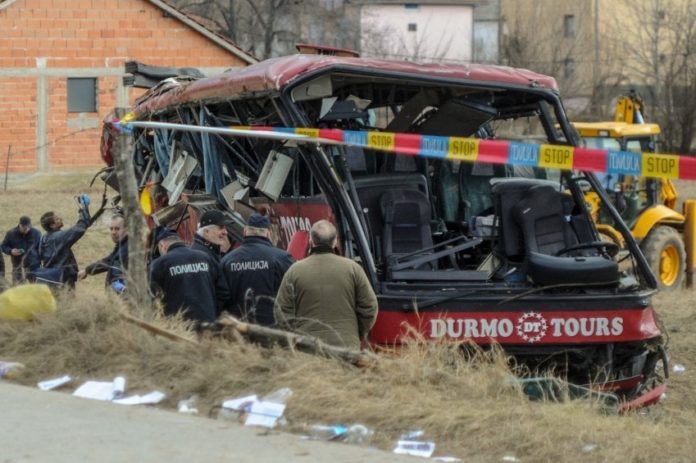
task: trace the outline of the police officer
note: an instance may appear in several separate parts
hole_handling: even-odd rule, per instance
[[[230,244],[227,233],[226,224],[227,220],[225,215],[219,210],[212,210],[204,213],[201,217],[191,248],[208,253],[211,257],[215,258],[218,263],[222,257],[230,248]]]
[[[280,249],[274,247],[270,240],[270,224],[269,217],[255,213],[250,216],[244,229],[244,238],[240,247],[227,254],[222,260],[222,273],[229,296],[223,302],[223,307],[234,315],[248,321],[268,326],[275,325],[273,313],[273,302],[279,286],[285,273],[294,261],[290,254]]]
[[[115,245],[111,253],[107,256],[89,265],[83,270],[78,273],[78,280],[83,280],[89,275],[93,275],[106,272],[105,287],[110,287],[119,294],[125,289],[125,278],[124,273],[128,266],[128,235],[125,226],[125,221],[123,215],[115,215],[111,217],[110,230],[111,239]]]
[[[71,248],[85,233],[90,224],[90,217],[88,209],[89,199],[86,195],[82,195],[79,200],[78,220],[75,225],[63,231],[63,219],[52,211],[44,213],[40,219],[42,228],[47,232],[40,240],[38,248],[39,258],[44,268],[61,269],[61,283],[65,284],[70,288],[74,288],[78,273],[78,265]]]
[[[165,235],[157,244],[161,256],[152,261],[150,269],[150,286],[153,294],[161,294],[164,304],[164,314],[173,315],[181,311],[186,319],[199,322],[213,322],[216,318],[216,283],[220,276],[219,263],[207,253],[187,247],[176,235]]]
[[[39,242],[41,234],[38,230],[32,227],[31,221],[28,216],[22,216],[19,220],[19,224],[7,232],[1,245],[2,252],[10,256],[12,267],[12,276],[13,284],[22,283],[25,279],[25,270],[28,272],[29,263],[27,259]]]

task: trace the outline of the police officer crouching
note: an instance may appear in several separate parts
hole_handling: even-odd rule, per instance
[[[232,251],[222,259],[222,273],[225,284],[229,293],[223,301],[223,307],[237,317],[247,321],[267,326],[271,326],[275,324],[273,313],[273,302],[279,286],[285,273],[294,261],[291,255],[285,251],[274,247],[270,240],[270,224],[269,217],[255,213],[250,216],[244,229],[244,238],[240,247]]]
[[[152,261],[150,269],[150,286],[153,294],[161,294],[164,304],[164,315],[174,315],[181,311],[185,319],[200,322],[213,322],[216,318],[216,283],[220,276],[219,263],[211,256],[204,252],[189,248],[175,235],[165,235],[157,244],[160,256]]]

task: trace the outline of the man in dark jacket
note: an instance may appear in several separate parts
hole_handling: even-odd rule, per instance
[[[240,247],[227,254],[222,260],[222,272],[229,296],[228,300],[222,301],[224,308],[228,310],[234,315],[244,320],[267,326],[271,326],[275,324],[273,313],[273,302],[283,277],[285,273],[294,261],[291,255],[285,251],[274,247],[270,240],[270,222],[268,217],[255,213],[250,216],[244,229],[244,238]]]
[[[176,235],[164,237],[157,243],[161,256],[152,261],[150,269],[150,286],[153,294],[161,294],[164,302],[164,314],[173,315],[181,311],[186,319],[201,322],[213,322],[216,318],[216,284],[220,276],[219,263],[207,253],[189,248]]]
[[[372,287],[362,267],[354,261],[334,254],[337,233],[334,225],[325,220],[320,220],[312,226],[310,233],[311,252],[308,257],[293,264],[284,276],[275,301],[274,311],[277,323],[290,329],[314,336],[329,344],[356,349],[360,347],[361,340],[365,338],[375,322],[377,313],[377,299]]]
[[[12,267],[12,276],[13,284],[18,284],[24,282],[26,278],[25,273],[29,272],[29,262],[27,258],[35,249],[38,244],[42,234],[36,229],[32,227],[30,218],[26,216],[22,216],[19,220],[19,224],[7,232],[1,245],[2,252],[10,256]]]
[[[226,224],[227,220],[225,215],[220,210],[212,210],[204,213],[201,217],[191,248],[197,250],[205,252],[220,262],[221,257],[230,249],[230,243],[228,239]]]
[[[78,265],[71,248],[85,233],[90,224],[90,215],[87,207],[88,203],[82,199],[79,203],[78,220],[75,225],[63,231],[63,219],[52,211],[44,213],[41,217],[41,225],[47,233],[41,238],[38,249],[39,258],[44,268],[61,269],[61,282],[70,288],[74,288],[78,273]]]
[[[128,235],[126,230],[124,217],[120,215],[115,215],[111,217],[110,232],[111,238],[115,245],[111,253],[107,256],[89,265],[83,270],[78,273],[78,280],[83,280],[89,275],[93,275],[106,272],[105,286],[112,289],[118,293],[122,293],[125,288],[125,277],[124,273],[128,266]]]

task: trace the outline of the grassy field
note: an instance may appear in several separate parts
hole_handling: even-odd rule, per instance
[[[116,314],[121,302],[104,296],[102,276],[93,277],[78,285],[76,298],[61,300],[58,314],[30,323],[0,323],[0,360],[21,361],[28,367],[16,381],[30,386],[43,379],[71,373],[78,383],[87,379],[108,380],[119,374],[127,375],[130,390],[138,393],[160,388],[169,395],[162,408],[175,409],[177,401],[198,393],[201,413],[215,416],[222,399],[249,393],[265,394],[281,387],[291,387],[295,393],[287,404],[288,431],[300,432],[313,423],[362,423],[375,430],[373,445],[390,450],[401,433],[416,429],[425,430],[425,439],[437,442],[436,455],[454,455],[467,462],[521,461],[526,462],[690,462],[696,460],[696,442],[692,437],[696,414],[696,399],[691,397],[696,369],[696,322],[693,289],[659,295],[653,300],[669,342],[671,362],[686,368],[682,373],[672,373],[666,398],[657,406],[626,416],[607,415],[595,404],[587,402],[557,403],[531,402],[506,380],[508,373],[499,355],[466,360],[455,350],[443,345],[413,345],[397,358],[382,360],[376,368],[361,371],[332,361],[277,349],[267,350],[244,343],[205,340],[197,346],[158,338],[120,320]],[[51,209],[61,214],[69,225],[77,216],[73,196],[81,192],[90,193],[95,202],[102,192],[88,187],[91,171],[35,177],[11,184],[7,192],[0,193],[0,230],[9,229],[23,213],[31,216],[37,224],[40,214]],[[96,224],[74,248],[81,267],[107,253],[111,249],[106,220]],[[185,336],[194,337],[184,324],[175,320],[156,321]]]

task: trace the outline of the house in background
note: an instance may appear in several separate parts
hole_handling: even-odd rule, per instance
[[[376,56],[395,59],[414,60],[425,62],[446,62],[471,63],[473,58],[473,18],[474,8],[481,1],[443,0],[423,0],[411,2],[384,0],[353,0],[350,5],[358,11],[353,14],[359,18],[360,30],[360,51],[363,56]]]
[[[185,14],[160,0],[0,0],[0,162],[5,166],[6,156],[10,151],[9,172],[19,172],[100,165],[99,143],[101,121],[115,106],[126,107],[143,91],[123,86],[124,62],[132,60],[158,66],[199,68],[206,75],[256,62],[255,58]]]
[[[500,0],[488,0],[482,2],[474,8],[474,30],[473,59],[475,63],[499,64],[500,30]]]

